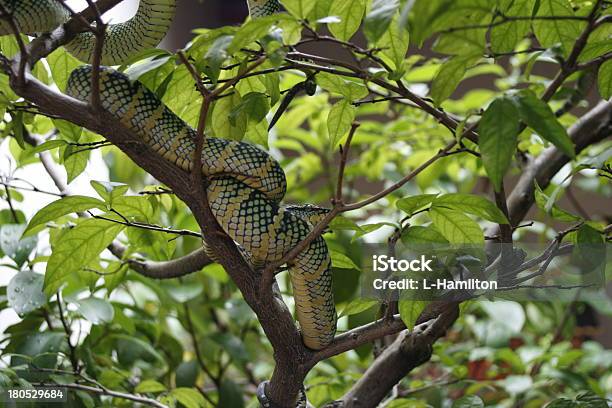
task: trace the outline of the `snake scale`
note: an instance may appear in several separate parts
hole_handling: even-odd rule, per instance
[[[307,236],[326,210],[310,206],[284,206],[280,203],[286,192],[285,174],[277,161],[261,149],[246,143],[207,137],[202,152],[202,173],[210,181],[207,190],[208,200],[214,216],[225,231],[241,248],[255,267],[279,260]],[[191,171],[196,135],[196,131],[175,114],[152,92],[139,82],[132,82],[123,74],[111,68],[102,67],[100,74],[100,100],[103,108],[132,130],[157,154],[186,171]],[[288,265],[303,342],[310,349],[322,349],[332,341],[336,328],[336,315],[332,292],[331,261],[326,243],[321,236],[312,242]],[[133,18],[125,22],[108,26],[101,63],[107,65],[118,65],[143,50],[157,46],[167,31],[174,15],[175,0],[140,0],[138,11]],[[71,15],[57,0],[0,0],[1,4],[11,13],[20,31],[30,34],[52,30],[67,20]],[[68,82],[67,93],[80,100],[90,101],[92,66],[84,65],[72,71]],[[66,48],[81,61],[91,61],[94,39],[92,33],[81,33]],[[278,11],[280,7],[276,0],[247,0],[251,17],[265,16]],[[0,35],[9,34],[11,29],[4,21],[0,26]]]

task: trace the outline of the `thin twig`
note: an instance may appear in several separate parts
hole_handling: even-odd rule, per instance
[[[41,386],[48,386],[61,387],[84,391],[92,393],[106,395],[111,397],[124,399],[159,408],[170,408],[166,405],[153,399],[142,396],[111,390],[106,388],[96,387],[75,383],[64,383],[60,384],[52,383],[34,383],[34,385]]]
[[[70,355],[70,359],[72,367],[75,372],[80,372],[80,367],[78,359],[76,355],[76,346],[72,344],[71,340],[72,332],[64,314],[61,296],[58,291],[56,295],[57,299],[57,303],[60,320],[62,324],[64,331],[66,335],[66,339],[69,350]]]
[[[184,304],[183,306],[185,315],[185,319],[187,324],[187,330],[190,335],[193,345],[197,361],[201,368],[213,382],[219,390],[220,384],[220,379],[212,373],[206,364],[201,353],[199,345],[193,324],[190,311],[188,305]]]
[[[343,181],[345,168],[347,163],[350,146],[353,138],[356,131],[361,124],[358,122],[353,122],[350,129],[347,139],[344,146],[340,146],[341,157],[339,167],[337,184],[336,189],[336,193],[334,199],[334,203],[342,203],[343,197],[342,191],[343,187]]]
[[[115,211],[111,210],[112,211],[120,216],[124,220],[118,220],[99,215],[94,214],[90,211],[87,211],[89,215],[94,218],[103,220],[124,225],[128,227],[132,227],[170,234],[174,235],[187,236],[191,236],[201,238],[202,236],[201,234],[194,231],[182,229],[175,229],[167,228],[152,224],[146,224],[138,222],[129,221],[127,218]]]

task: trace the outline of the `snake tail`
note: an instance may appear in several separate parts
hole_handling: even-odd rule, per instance
[[[140,0],[139,6],[135,15],[127,21],[108,25],[102,54],[101,63],[105,65],[119,65],[125,62],[142,51],[156,47],[167,33],[174,16],[176,0]],[[70,17],[70,13],[56,0],[0,0],[0,4],[6,8],[12,15],[20,31],[27,34],[31,34],[50,31],[67,21]],[[95,45],[95,36],[90,32],[85,32],[77,35],[66,47],[69,52],[81,61],[91,62]],[[0,35],[12,34],[8,22],[0,21]]]
[[[256,267],[279,260],[289,251],[303,241],[312,229],[313,224],[324,215],[326,210],[311,206],[283,207],[281,202],[286,190],[286,181],[284,173],[278,162],[265,152],[250,144],[217,138],[206,137],[202,153],[202,172],[210,181],[207,191],[210,208],[223,229],[249,256],[249,261]],[[100,98],[103,108],[136,133],[158,155],[187,171],[191,171],[195,146],[196,132],[162,103],[155,94],[138,82],[132,83],[125,74],[103,67],[100,73]],[[336,317],[332,289],[331,261],[325,241],[319,236],[288,264],[294,294],[297,317],[301,328],[304,344],[311,349],[322,349],[332,341],[336,330]],[[91,66],[82,66],[73,71],[68,81],[67,94],[87,102],[91,92]]]

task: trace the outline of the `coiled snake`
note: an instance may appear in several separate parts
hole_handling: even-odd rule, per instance
[[[278,162],[265,152],[249,144],[217,138],[206,138],[202,154],[202,172],[210,181],[207,191],[210,206],[218,222],[230,237],[238,243],[256,267],[279,260],[311,231],[313,225],[326,211],[315,207],[285,207],[280,204],[286,190],[285,175]],[[100,100],[103,108],[140,136],[145,143],[160,156],[187,171],[191,171],[196,132],[162,103],[157,96],[138,82],[132,83],[124,74],[104,66],[100,73]],[[311,349],[321,349],[330,343],[335,334],[336,316],[332,293],[331,262],[325,240],[319,237],[290,262],[289,269],[295,300],[297,317],[300,324],[304,344]],[[139,10],[131,20],[108,26],[101,62],[106,65],[117,65],[142,50],[157,46],[165,34],[173,18],[176,0],[140,0]],[[23,33],[45,32],[57,27],[70,17],[68,12],[57,0],[0,0]],[[67,94],[84,101],[90,100],[92,66],[81,66],[71,73],[67,89]],[[82,33],[67,45],[67,49],[81,60],[91,61],[94,39],[92,33]],[[279,11],[277,0],[248,0],[251,17],[263,16]],[[12,31],[4,21],[0,26],[0,35],[8,34]]]

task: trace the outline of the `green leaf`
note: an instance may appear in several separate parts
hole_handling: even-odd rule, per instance
[[[532,22],[535,34],[538,40],[543,47],[549,48],[556,45],[560,45],[564,56],[569,56],[574,43],[581,33],[583,24],[577,20],[561,19],[550,19],[551,16],[559,17],[560,16],[574,16],[575,14],[570,1],[566,0],[540,0],[539,8],[537,13],[537,17],[549,17],[549,19],[537,19]]]
[[[189,71],[184,65],[180,65],[170,74],[167,77],[161,85],[157,92],[163,96],[162,101],[176,114],[192,126],[196,128],[200,112],[202,97],[196,88],[194,79]]]
[[[234,118],[244,113],[253,123],[258,123],[265,118],[270,109],[270,103],[268,98],[265,94],[258,92],[250,92],[242,97],[240,104],[235,107],[230,114],[230,118]]]
[[[221,283],[226,283],[229,281],[229,277],[226,272],[224,268],[220,265],[216,263],[213,263],[206,266],[202,269],[202,273],[207,276]]]
[[[64,160],[64,166],[66,170],[67,176],[67,184],[69,184],[85,170],[87,166],[89,155],[89,151],[85,151],[73,154],[72,154]],[[70,150],[67,147],[66,151]]]
[[[243,389],[234,382],[229,379],[224,379],[221,385],[219,392],[219,402],[218,406],[221,407],[244,408]]]
[[[369,91],[363,84],[352,81],[344,80],[340,76],[322,72],[317,75],[317,84],[322,88],[332,93],[338,94],[343,96],[350,101],[362,98],[368,95]]]
[[[191,387],[195,386],[200,369],[198,363],[196,359],[193,359],[189,361],[184,361],[176,368],[175,375],[175,381],[177,387]]]
[[[460,398],[454,401],[453,400],[452,408],[480,408],[484,407],[484,403],[481,398],[475,395],[469,395]]]
[[[37,237],[22,237],[26,226],[23,224],[5,224],[0,227],[0,248],[4,254],[10,258],[19,266],[23,265],[27,260],[30,254],[35,247],[37,242]]]
[[[344,269],[355,269],[359,270],[360,269],[349,257],[342,253],[331,249],[330,254],[331,258],[333,267]]]
[[[243,364],[249,361],[250,357],[248,352],[243,341],[238,337],[230,333],[214,333],[211,337],[211,339],[220,345],[233,359],[241,364]]]
[[[380,38],[389,28],[389,26],[398,8],[399,4],[397,0],[373,0],[370,12],[366,16],[364,20],[364,32],[366,36],[371,43],[375,44]]]
[[[244,141],[262,146],[265,150],[269,149],[268,139],[269,135],[268,128],[268,124],[267,120],[263,120],[252,127],[250,125],[244,137]]]
[[[478,142],[481,152],[483,165],[496,190],[499,191],[504,175],[511,163],[513,157],[516,150],[519,127],[519,114],[517,109],[513,102],[506,98],[500,98],[493,101],[485,111],[478,125],[479,137]]]
[[[282,0],[282,4],[289,13],[296,17],[301,19],[305,19],[310,13],[313,9],[316,2],[311,0]]]
[[[537,207],[553,218],[565,222],[571,222],[580,221],[580,218],[562,209],[555,204],[556,194],[549,196],[543,192],[539,185],[535,182],[535,199]]]
[[[358,29],[365,12],[366,5],[364,0],[337,0],[332,3],[330,11],[330,15],[339,17],[341,21],[339,22],[328,23],[328,28],[335,37],[343,41],[348,41]]]
[[[605,265],[606,257],[606,243],[601,233],[587,224],[583,224],[576,232],[573,239],[575,245],[572,252],[572,262],[580,267],[580,271],[584,274],[592,271],[597,267]],[[602,275],[602,283],[604,283],[604,279]]]
[[[247,123],[247,117],[242,111],[234,115],[233,120],[229,120],[234,109],[240,105],[242,101],[240,94],[236,90],[234,93],[230,96],[219,99],[214,105],[212,115],[212,126],[215,136],[222,138],[239,141],[242,139],[246,131]]]
[[[398,14],[393,19],[388,27],[377,42],[376,45],[382,49],[381,53],[392,61],[394,68],[399,79],[403,74],[404,68],[404,63],[409,45],[409,32],[400,26]]]
[[[270,105],[273,106],[280,100],[280,75],[276,72],[270,73],[258,76],[259,81],[264,85],[266,90],[266,94],[270,97]]]
[[[17,345],[17,353],[33,357],[47,353],[56,353],[61,351],[61,346],[65,339],[65,333],[53,332],[47,331],[49,332],[29,333],[26,337],[23,342]]]
[[[192,388],[179,387],[181,388],[176,388],[171,391],[170,395],[183,405],[186,408],[204,408],[207,406],[204,397],[196,390]]]
[[[165,64],[170,58],[168,55],[161,57],[157,54],[145,59],[140,61],[134,65],[130,65],[124,72],[128,77],[131,81],[135,81],[145,74],[159,68]],[[168,54],[165,51],[161,53]]]
[[[49,140],[34,147],[28,150],[29,155],[30,154],[35,154],[54,149],[60,147],[66,146],[66,142],[67,141],[54,139],[55,140]]]
[[[352,300],[347,304],[343,308],[338,317],[354,315],[368,310],[379,303],[378,301],[374,300],[370,300],[359,298]]]
[[[574,401],[567,398],[559,398],[552,401],[546,405],[546,408],[581,408],[581,405],[580,405]]]
[[[150,379],[145,379],[136,386],[134,390],[137,393],[157,393],[166,391],[166,387],[162,384],[157,381]]]
[[[407,25],[410,30],[412,40],[416,46],[420,47],[430,34],[435,27],[434,21],[441,17],[453,6],[456,0],[437,0],[433,1],[421,0],[420,1],[408,2],[405,3],[402,10],[403,25],[406,26],[405,18],[410,16],[410,20]]]
[[[158,351],[149,343],[135,336],[123,334],[112,334],[108,340],[115,341],[116,345],[117,353],[120,364],[132,365],[136,360],[152,361],[156,361],[159,363],[165,363],[166,361]]]
[[[491,28],[490,37],[491,49],[496,53],[505,53],[513,51],[518,42],[526,36],[530,30],[530,20],[521,19],[502,23]],[[529,16],[533,8],[533,0],[505,0],[509,7],[502,12],[507,17],[524,16]]]
[[[597,41],[589,41],[581,53],[578,59],[578,62],[586,62],[609,53],[612,52],[612,41],[608,38],[603,40]]]
[[[603,99],[610,99],[612,96],[612,59],[603,63],[600,67],[598,73],[598,87],[600,95]]]
[[[497,206],[486,198],[476,195],[468,194],[452,193],[450,194],[445,194],[438,197],[434,200],[432,207],[444,207],[458,210],[465,213],[469,213],[490,221],[502,224],[508,224],[508,220]]]
[[[76,303],[79,313],[94,325],[112,322],[114,315],[114,310],[111,304],[106,300],[94,297],[90,297],[90,298],[78,300]]]
[[[423,194],[404,198],[397,200],[396,207],[401,210],[410,215],[419,210],[430,204],[435,198],[438,194]]]
[[[17,314],[22,315],[33,311],[41,307],[46,304],[46,297],[43,292],[43,275],[28,270],[24,270],[16,274],[9,283],[7,289],[7,294],[9,305],[14,309]]]
[[[349,218],[339,215],[334,218],[330,224],[330,229],[335,231],[339,230],[360,231],[362,228],[352,220]]]
[[[74,57],[63,48],[59,48],[49,55],[46,59],[50,67],[53,79],[60,90],[65,91],[67,83],[70,73],[82,63],[78,59]]]
[[[82,134],[82,128],[70,122],[64,120],[56,119],[52,120],[54,126],[56,127],[59,132],[60,136],[64,139],[70,142],[74,142],[74,143],[78,142]]]
[[[21,149],[25,149],[24,133],[25,127],[24,120],[24,116],[22,111],[15,112],[11,112],[11,118],[10,127],[13,131],[13,135],[16,141]]]
[[[280,17],[276,15],[259,18],[250,20],[241,27],[235,34],[227,50],[230,55],[234,54],[242,48],[258,40],[267,34],[272,26]]]
[[[152,217],[153,211],[150,200],[144,196],[118,196],[112,202],[112,209],[118,212],[124,217],[146,222]]]
[[[428,211],[433,223],[440,233],[452,244],[484,244],[484,235],[479,225],[474,221],[463,213],[459,211],[442,207],[433,207]]]
[[[54,220],[69,213],[76,213],[88,210],[94,208],[104,209],[106,204],[102,201],[91,197],[75,195],[64,197],[47,205],[38,211],[32,218],[24,231],[23,235],[28,235],[34,228],[38,226]]]
[[[108,221],[97,219],[89,219],[79,223],[77,226],[64,233],[59,240],[52,247],[52,253],[48,260],[45,277],[45,292],[50,295],[56,292],[65,280],[67,276],[78,271],[92,262],[113,240],[123,229],[123,225],[108,222]]]
[[[381,223],[368,224],[360,225],[353,236],[350,242],[353,242],[358,239],[385,226],[389,226],[393,228],[397,228],[396,224],[385,222],[379,222]]]
[[[451,96],[464,76],[469,66],[470,66],[478,60],[478,57],[472,56],[455,56],[443,64],[442,66],[434,78],[431,87],[430,94],[435,103],[439,105]]]
[[[90,184],[92,187],[105,202],[110,205],[114,204],[116,199],[124,195],[129,190],[129,186],[122,183],[102,181],[91,180]]]
[[[350,102],[344,99],[333,105],[329,113],[327,121],[328,132],[332,148],[335,148],[343,137],[348,133],[355,118],[356,109]]]
[[[575,157],[574,146],[565,129],[559,122],[548,104],[538,98],[533,91],[525,89],[519,92],[514,99],[516,101],[521,119],[531,128],[543,138],[555,145],[571,158]]]
[[[405,244],[419,245],[428,244],[443,244],[448,243],[447,239],[442,235],[436,229],[431,227],[415,226],[411,226],[403,231],[401,237],[401,241]]]
[[[154,70],[156,68],[163,64],[158,65],[154,64],[150,65],[151,61],[161,60],[165,62],[169,61],[170,54],[168,51],[160,49],[154,48],[152,49],[146,49],[137,53],[125,60],[123,64],[119,67],[119,71],[127,73],[125,68],[131,68],[132,65],[136,64],[135,67],[138,67],[139,74],[133,80],[139,79],[143,75]],[[140,65],[145,65],[146,67],[141,68]],[[131,77],[133,75],[127,74]]]
[[[409,330],[413,329],[417,319],[421,313],[425,308],[429,302],[428,301],[408,300],[401,300],[398,302],[398,306],[401,319]]]
[[[204,56],[204,60],[199,65],[204,73],[210,78],[213,84],[216,84],[221,70],[221,66],[229,56],[227,50],[233,40],[233,36],[227,35],[217,37]]]

